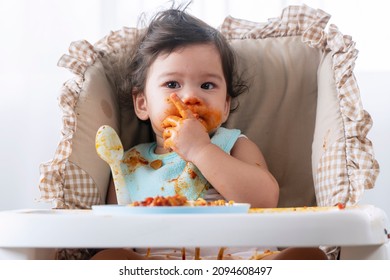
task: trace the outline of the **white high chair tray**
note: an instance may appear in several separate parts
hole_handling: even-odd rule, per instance
[[[3,248],[7,251],[20,248],[104,248],[127,247],[193,247],[198,246],[213,247],[266,246],[277,247],[300,246],[304,247],[325,245],[334,246],[362,246],[366,249],[368,245],[377,247],[388,243],[388,219],[382,210],[372,206],[359,206],[340,210],[334,207],[327,210],[309,211],[284,211],[255,213],[213,214],[136,214],[128,215],[104,214],[95,214],[93,210],[39,210],[29,209],[0,212],[0,259]]]

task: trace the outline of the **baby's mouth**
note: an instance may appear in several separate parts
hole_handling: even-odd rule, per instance
[[[199,112],[194,110],[194,111],[190,109],[192,112],[194,116],[197,120],[201,122],[206,129],[207,130],[209,130],[209,126],[206,118],[203,117],[203,114],[199,113]]]
[[[194,113],[193,113],[196,119],[201,122],[204,127],[206,128],[207,132],[210,132],[217,128],[221,123],[222,117],[221,113],[217,110],[209,109],[204,109],[203,112],[199,112],[199,110]]]

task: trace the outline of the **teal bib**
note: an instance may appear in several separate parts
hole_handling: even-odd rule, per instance
[[[121,165],[121,168],[125,178],[126,186],[129,192],[132,201],[141,201],[148,197],[163,196],[172,196],[178,194],[187,197],[188,200],[194,200],[203,197],[209,187],[209,184],[202,174],[194,164],[184,161],[177,153],[157,154],[154,153],[157,143],[153,142],[138,145],[125,152]],[[211,138],[211,142],[219,147],[228,154],[230,151],[241,134],[240,130],[234,129],[228,129],[220,127]]]

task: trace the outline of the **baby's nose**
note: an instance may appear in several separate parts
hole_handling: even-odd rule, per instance
[[[192,97],[187,97],[183,98],[183,102],[187,105],[201,105],[202,103],[200,99],[196,97],[190,96]]]

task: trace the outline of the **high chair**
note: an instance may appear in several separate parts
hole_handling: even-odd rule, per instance
[[[324,249],[330,258],[390,258],[388,240],[388,222],[385,213],[372,206],[358,207],[358,203],[365,189],[373,188],[380,168],[374,157],[372,145],[366,136],[372,125],[371,116],[363,109],[356,80],[353,71],[358,52],[351,37],[344,35],[332,24],[326,29],[330,16],[326,12],[303,5],[286,7],[280,17],[271,19],[263,24],[227,17],[220,28],[237,53],[239,71],[249,85],[249,92],[238,97],[237,108],[223,126],[239,129],[261,148],[271,173],[276,177],[280,187],[280,198],[278,206],[290,212],[307,208],[309,215],[332,209],[338,211],[333,221],[341,227],[345,226],[336,205],[346,206],[346,213],[357,211],[367,219],[367,223],[359,223],[363,228],[370,225],[369,219],[375,217],[375,242],[368,241],[369,246],[353,247],[342,233],[334,232],[333,244],[316,243],[316,237],[322,243],[321,232],[330,233],[324,229],[304,238],[308,245],[327,245]],[[124,28],[108,35],[93,45],[85,41],[72,42],[68,53],[59,60],[59,66],[69,68],[76,76],[64,84],[59,99],[63,114],[62,138],[52,160],[41,165],[41,177],[39,186],[43,200],[52,201],[54,209],[89,209],[93,205],[104,204],[110,177],[110,167],[98,157],[95,148],[95,135],[100,126],[109,125],[117,131],[126,150],[138,143],[153,141],[150,126],[136,118],[131,104],[122,96],[131,95],[126,81],[128,56],[133,44],[136,28]],[[61,258],[83,258],[88,250],[70,250],[67,244],[57,256]],[[285,245],[281,234],[259,235],[259,242],[270,241],[274,245]],[[332,223],[332,217],[317,220],[314,215],[310,221]],[[300,222],[291,212],[285,221]],[[341,244],[349,248],[344,254],[335,247]],[[361,240],[371,235],[371,227]],[[272,221],[272,213],[262,213],[267,216]],[[80,243],[76,248],[89,248]],[[273,225],[264,228],[277,230]],[[312,206],[332,208],[309,208]],[[302,224],[302,231],[308,225]],[[338,235],[342,241],[337,241]]]

